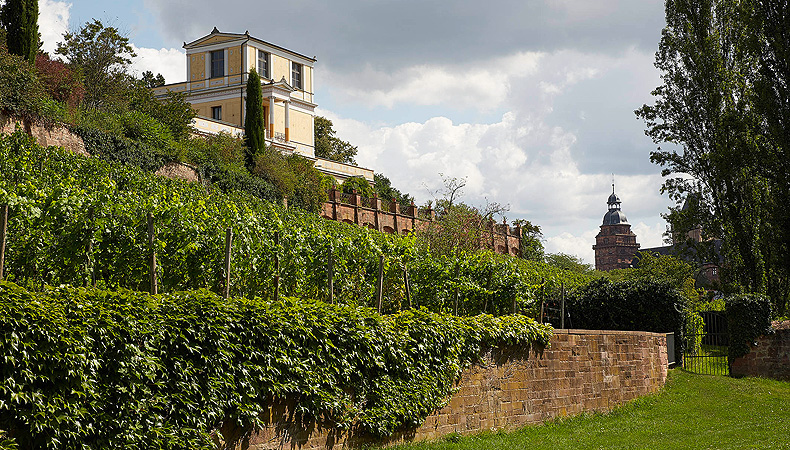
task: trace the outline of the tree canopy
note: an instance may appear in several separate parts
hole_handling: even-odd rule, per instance
[[[100,20],[95,19],[85,24],[76,32],[68,32],[64,34],[64,41],[57,44],[56,54],[65,56],[73,67],[79,68],[85,86],[90,87],[86,93],[84,102],[88,107],[101,108],[115,101],[124,94],[124,87],[127,83],[126,70],[136,55],[127,37],[114,27],[105,27]]]
[[[667,148],[659,148],[651,154],[651,161],[664,167],[662,174],[669,177],[662,189],[680,204],[691,195],[696,196],[691,209],[674,208],[667,217],[675,234],[685,233],[690,225],[702,228],[703,243],[712,238],[722,238],[725,263],[723,274],[729,290],[767,293],[782,313],[790,292],[790,212],[786,206],[790,200],[790,157],[787,153],[790,142],[790,68],[787,41],[790,30],[790,8],[787,0],[756,0],[747,2],[732,0],[666,0],[666,26],[662,33],[655,64],[662,74],[663,83],[653,91],[655,103],[635,111],[647,124],[646,134],[658,144],[668,144]]]
[[[355,157],[358,151],[357,147],[336,137],[336,132],[333,128],[333,124],[331,120],[321,116],[316,116],[314,129],[315,145],[315,156],[336,161],[345,163],[356,164]]]

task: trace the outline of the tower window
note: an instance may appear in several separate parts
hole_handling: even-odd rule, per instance
[[[224,50],[219,50],[217,51],[211,51],[211,78],[224,77]]]
[[[212,110],[212,119],[220,121],[222,120],[222,107],[220,106],[215,106],[211,108]]]

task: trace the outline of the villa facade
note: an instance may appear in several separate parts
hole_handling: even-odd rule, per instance
[[[315,157],[314,124],[316,103],[314,103],[314,66],[316,59],[252,37],[248,31],[242,34],[221,32],[214,28],[210,34],[185,44],[187,81],[154,88],[156,98],[165,98],[170,91],[184,93],[188,102],[192,104],[198,115],[192,124],[200,134],[214,134],[223,131],[242,136],[245,117],[246,85],[250,70],[256,69],[261,79],[267,144],[287,153],[297,153],[314,161],[316,168],[342,181],[351,176],[361,176],[373,182],[373,170]]]

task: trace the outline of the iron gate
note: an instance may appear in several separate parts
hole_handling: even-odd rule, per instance
[[[685,346],[683,358],[683,368],[688,371],[701,374],[722,375],[729,375],[728,356],[728,332],[725,312],[711,311],[700,312],[704,323],[702,334],[686,335],[685,340]]]

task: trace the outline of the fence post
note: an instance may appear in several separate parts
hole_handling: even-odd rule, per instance
[[[154,246],[154,221],[152,213],[147,213],[148,237],[148,243],[150,255],[150,290],[151,294],[155,295],[158,293],[157,282],[157,269],[156,254]]]
[[[279,251],[279,233],[277,230],[274,235],[275,245],[275,259],[274,292],[274,300],[275,302],[279,300],[279,286],[280,274]]]
[[[333,269],[334,260],[333,251],[333,247],[330,243],[329,249],[328,268],[327,266],[328,275],[329,303],[332,304],[334,303],[334,273]]]
[[[410,285],[408,275],[408,270],[405,264],[403,270],[404,279],[405,291],[408,303],[410,310],[412,307],[412,302],[411,298]]]
[[[4,279],[4,265],[5,257],[6,239],[7,233],[8,211],[9,209],[8,204],[3,204],[5,205],[0,206],[0,281]]]
[[[565,295],[564,282],[562,282],[561,285],[561,322],[560,320],[561,325],[561,329],[565,329]]]
[[[380,314],[382,309],[383,287],[383,270],[384,256],[380,254],[379,259],[379,267],[377,285],[377,310]]]
[[[225,259],[224,267],[225,269],[225,284],[223,294],[223,298],[228,299],[229,295],[231,276],[231,259],[232,243],[233,235],[232,228],[228,227],[226,230],[226,236]]]

